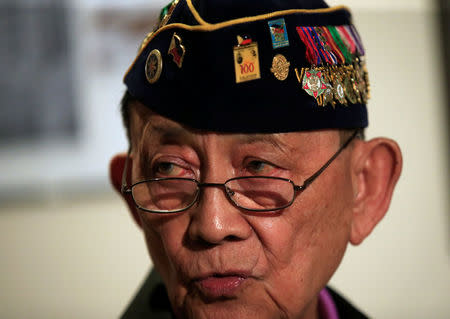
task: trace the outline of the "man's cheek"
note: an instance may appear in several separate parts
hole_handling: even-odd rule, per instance
[[[257,218],[261,218],[256,222],[252,223],[252,227],[258,238],[258,248],[262,251],[254,251],[255,254],[259,253],[264,255],[269,264],[275,264],[280,267],[281,267],[290,263],[292,259],[292,255],[294,254],[295,234],[295,226],[288,219],[282,216],[272,218],[260,217]]]

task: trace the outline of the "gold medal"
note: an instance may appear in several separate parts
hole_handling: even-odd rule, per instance
[[[358,68],[351,66],[328,66],[324,67],[302,68],[301,74],[297,68],[294,69],[299,83],[301,84],[302,89],[317,100],[318,105],[324,107],[330,104],[334,109],[337,103],[347,106],[350,104],[364,103],[368,99],[367,94],[367,88],[364,82],[366,74]],[[358,74],[361,74],[362,84],[358,79]]]
[[[162,57],[160,51],[156,49],[155,49],[150,52],[150,53],[147,59],[145,67],[145,71],[146,77],[149,83],[152,84],[156,83],[159,79],[161,75],[162,71],[163,65]]]
[[[336,104],[334,100],[333,88],[330,83],[325,83],[326,87],[325,91],[323,94],[323,106],[328,106],[326,105],[331,104],[334,109]]]
[[[330,84],[331,82],[331,77],[329,71],[329,69],[325,69],[327,70],[324,70],[324,81],[326,88],[324,93],[323,94],[323,105],[321,106],[326,106],[329,104],[331,104],[333,108],[335,108],[336,103],[334,99],[334,93],[332,85]]]
[[[255,80],[261,78],[260,72],[259,55],[258,50],[258,46],[256,42],[249,42],[249,44],[234,46],[234,61],[235,67],[236,83],[240,83]]]
[[[344,76],[343,85],[344,83],[344,90],[346,98],[352,103],[350,104],[356,104],[358,101],[357,97],[354,90],[353,84],[351,78],[351,74],[348,72],[346,72]]]
[[[358,60],[356,60],[353,66],[354,70],[353,75],[354,88],[357,93],[359,103],[366,103],[365,85],[364,76],[359,65]]]
[[[174,33],[171,41],[169,49],[168,54],[172,55],[174,63],[180,68],[182,67],[183,62],[186,51],[185,47],[182,44],[182,39],[175,33]]]
[[[278,80],[282,81],[286,80],[289,74],[289,70],[290,64],[284,56],[280,54],[277,54],[273,59],[271,71]]]
[[[345,97],[345,93],[344,86],[342,78],[342,75],[338,69],[335,69],[332,75],[333,79],[333,84],[334,96],[337,101],[341,104],[343,105],[347,105],[348,103]]]
[[[362,57],[358,64],[357,73],[359,77],[361,80],[359,84],[359,89],[363,103],[367,103],[370,97],[370,86],[368,76],[367,69],[364,59],[363,61]]]
[[[371,89],[370,82],[367,67],[364,60],[362,62],[362,67],[361,67],[363,71],[364,75],[364,79],[366,88],[367,100],[370,99],[371,95],[371,92],[370,87]]]

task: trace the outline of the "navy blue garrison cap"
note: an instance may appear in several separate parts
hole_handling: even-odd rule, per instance
[[[364,58],[365,52],[359,35],[351,20],[351,14],[346,7],[329,8],[322,0],[176,0],[163,9],[159,25],[145,39],[136,58],[124,78],[129,93],[135,98],[155,112],[194,129],[220,132],[269,133],[341,128],[342,129],[363,128],[368,125],[366,104],[369,96],[369,84]]]

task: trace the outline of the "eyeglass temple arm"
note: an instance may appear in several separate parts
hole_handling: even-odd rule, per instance
[[[122,174],[121,191],[122,194],[129,193],[129,190],[127,180],[127,176],[129,161],[131,150],[131,146],[128,150],[127,156]]]
[[[355,131],[352,135],[327,162],[315,173],[312,176],[305,180],[305,182],[300,186],[296,186],[295,189],[297,191],[303,191],[327,168],[339,155],[351,142],[358,134],[360,130],[355,130]]]

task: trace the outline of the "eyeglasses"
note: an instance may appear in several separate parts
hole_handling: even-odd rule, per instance
[[[128,154],[123,171],[121,193],[131,195],[137,208],[145,212],[161,214],[169,214],[182,212],[187,210],[199,200],[201,189],[207,187],[214,187],[223,188],[227,197],[235,206],[244,210],[255,212],[271,212],[284,209],[292,205],[298,193],[303,191],[328,167],[359,133],[359,131],[355,131],[328,161],[301,185],[296,185],[292,180],[279,177],[263,176],[245,176],[232,178],[223,183],[202,183],[194,179],[184,178],[156,178],[141,181],[127,187],[127,175],[130,150]]]

